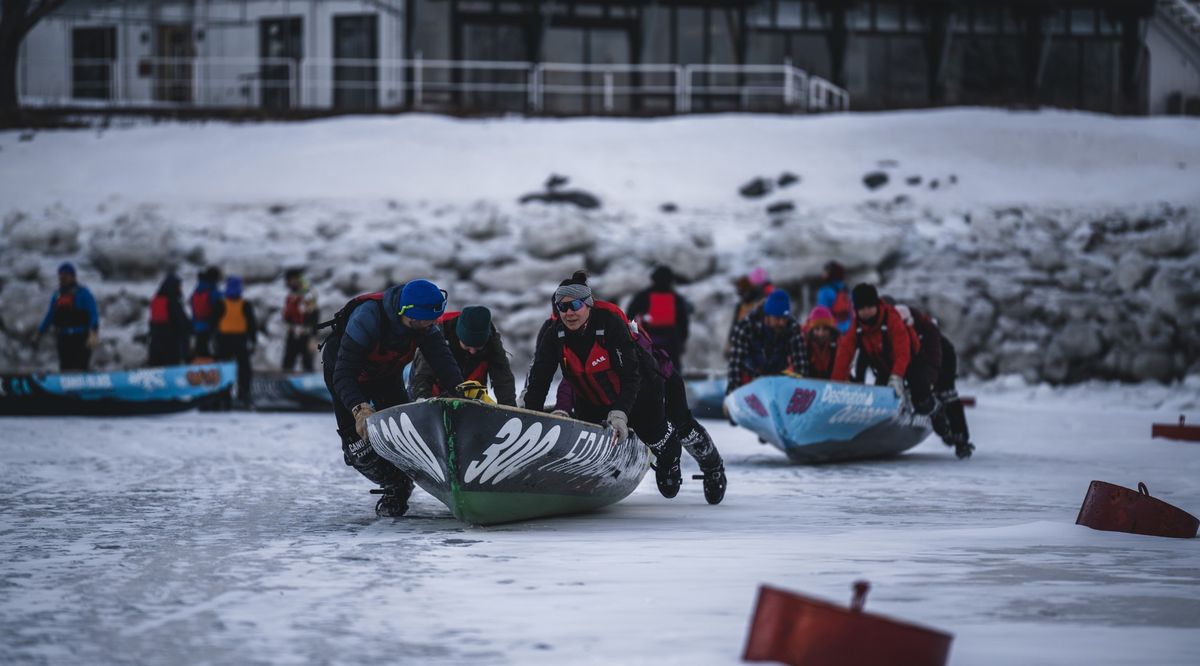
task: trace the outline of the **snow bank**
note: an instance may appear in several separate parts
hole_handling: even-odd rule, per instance
[[[665,261],[692,281],[683,290],[697,307],[687,361],[690,366],[718,366],[733,304],[730,279],[760,264],[806,308],[824,262],[837,258],[849,267],[851,280],[880,280],[885,292],[931,308],[964,354],[963,370],[982,378],[1015,373],[1033,381],[1071,382],[1095,378],[1173,380],[1199,371],[1200,239],[1200,122],[1188,119],[1123,119],[1067,112],[1011,113],[989,109],[809,117],[717,116],[653,120],[460,120],[421,115],[256,125],[158,125],[38,133],[31,142],[0,132],[0,197],[6,207],[0,249],[0,365],[52,365],[49,349],[33,358],[21,342],[40,318],[58,261],[73,258],[100,299],[104,326],[100,365],[137,365],[145,358],[131,337],[145,328],[146,304],[162,271],[174,267],[190,283],[199,269],[212,262],[244,276],[270,327],[256,362],[273,366],[282,353],[282,268],[306,265],[328,314],[352,294],[424,275],[450,290],[453,308],[480,302],[494,307],[519,366],[526,361],[552,285],[576,267],[591,270],[599,296],[623,302],[647,281],[653,264]],[[554,173],[603,202],[599,209],[516,203]],[[746,199],[738,190],[758,177],[761,196]],[[873,189],[863,182],[868,173],[884,181]]]

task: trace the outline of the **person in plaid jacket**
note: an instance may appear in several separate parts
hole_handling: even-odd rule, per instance
[[[728,374],[727,394],[760,376],[781,374],[787,371],[801,376],[810,373],[804,336],[800,323],[792,317],[790,298],[784,291],[777,289],[768,296],[761,307],[747,316],[735,325],[731,341],[731,350]]]

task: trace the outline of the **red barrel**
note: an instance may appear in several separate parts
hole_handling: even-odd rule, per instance
[[[1200,441],[1200,426],[1188,425],[1185,422],[1185,417],[1180,414],[1178,424],[1162,424],[1158,423],[1152,424],[1152,438],[1164,438],[1177,440],[1194,441]]]
[[[944,666],[948,659],[952,635],[863,612],[862,605],[867,589],[866,582],[856,583],[856,600],[851,610],[833,604],[764,585],[760,587],[757,604],[743,657],[744,661],[770,661],[799,666]]]
[[[1146,484],[1139,482],[1137,491],[1101,481],[1092,480],[1075,523],[1099,530],[1124,532],[1144,535],[1183,538],[1195,538],[1200,522],[1197,518],[1179,508],[1150,496]]]

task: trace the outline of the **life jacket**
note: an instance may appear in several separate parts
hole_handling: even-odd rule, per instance
[[[469,357],[476,363],[470,368],[459,367],[465,381],[475,381],[485,388],[488,384],[488,363],[486,357],[482,352]],[[457,359],[461,350],[457,348],[458,340],[456,334],[452,334],[453,326],[460,315],[460,311],[444,313],[438,320],[438,324],[442,326],[447,342],[450,346],[452,354]],[[431,391],[434,397],[441,395],[443,391],[439,383],[435,382]]]
[[[892,333],[889,329],[889,319],[894,318],[898,325],[903,327],[909,341],[908,358],[904,368],[910,363],[920,349],[920,343],[916,334],[908,325],[903,322],[892,306],[880,303],[879,310],[880,323],[879,327],[880,335],[878,347],[870,346],[864,343],[865,328],[861,321],[856,320],[855,337],[856,346],[866,358],[868,363],[877,375],[890,376],[896,362],[891,338]]]
[[[202,325],[197,327],[203,330],[207,330],[207,323],[212,315],[212,289],[196,289],[192,294],[190,300],[193,322]]]
[[[218,333],[226,335],[239,335],[248,333],[248,326],[245,314],[245,302],[243,298],[234,299],[226,298],[224,304],[224,311],[218,325]]]
[[[815,338],[806,335],[807,351],[811,377],[823,379],[831,379],[837,350],[838,341],[835,335],[827,344],[817,344]]]
[[[561,365],[564,377],[576,391],[577,395],[596,405],[610,406],[614,403],[621,390],[620,378],[612,364],[611,355],[603,343],[606,333],[605,328],[593,328],[592,332],[594,340],[586,359],[582,359],[567,345],[565,328],[560,328],[557,333],[558,341],[562,350]],[[629,328],[629,320],[623,311],[613,303],[595,300],[594,309],[611,313],[616,319],[619,325]],[[553,314],[552,319],[557,319],[557,313]]]
[[[642,323],[644,327],[661,329],[675,327],[677,320],[677,315],[676,311],[677,301],[675,294],[669,291],[665,292],[651,291],[649,295],[649,309],[642,317]]]
[[[305,324],[306,314],[303,307],[307,294],[303,292],[298,293],[294,292],[290,292],[286,297],[284,309],[282,315],[285,322],[295,325],[301,325]]]
[[[169,300],[167,296],[161,294],[154,296],[150,303],[150,325],[166,325],[170,323],[170,317]]]
[[[78,287],[74,287],[68,293],[59,292],[54,307],[53,324],[60,329],[74,329],[88,326],[90,322],[90,317],[86,310],[79,306],[77,302]]]
[[[830,309],[840,329],[852,318],[853,313],[852,302],[849,290],[843,287],[837,291],[834,302]]]

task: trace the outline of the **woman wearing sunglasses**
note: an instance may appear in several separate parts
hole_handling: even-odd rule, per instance
[[[457,387],[463,380],[461,372],[436,321],[445,312],[446,294],[429,280],[414,280],[406,284],[352,299],[331,321],[333,331],[323,344],[322,359],[326,384],[332,394],[339,435],[341,436],[345,462],[385,489],[376,507],[377,515],[395,517],[406,513],[413,482],[406,474],[374,452],[367,439],[367,417],[377,410],[409,402],[410,398],[404,386],[403,371],[419,350],[432,368],[441,386]]]
[[[616,444],[624,441],[631,429],[654,453],[657,459],[656,479],[661,495],[670,498],[676,496],[681,483],[680,456],[682,448],[679,438],[673,436],[665,412],[663,379],[657,372],[641,372],[638,350],[624,319],[612,312],[597,307],[585,273],[577,272],[572,278],[562,282],[551,299],[558,316],[547,321],[540,331],[523,398],[523,405],[529,409],[543,411],[550,385],[557,370],[561,368],[564,380],[570,383],[574,396],[574,416],[582,420],[605,424],[613,430]]]

